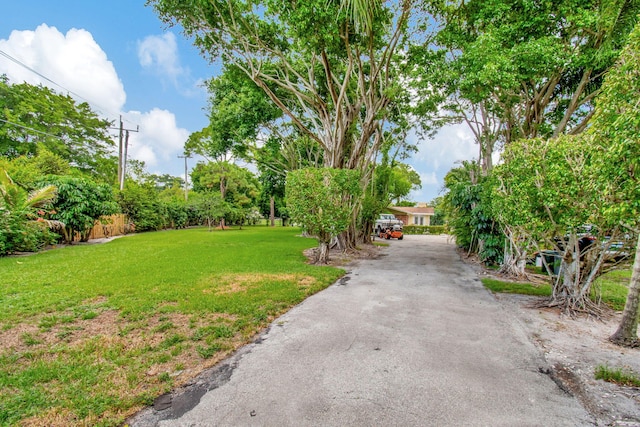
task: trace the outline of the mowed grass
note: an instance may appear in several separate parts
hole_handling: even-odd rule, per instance
[[[526,283],[510,282],[487,278],[482,278],[481,281],[485,287],[493,292],[500,293],[508,293],[529,295],[542,296],[551,296],[551,286],[548,284],[537,285],[532,283]]]
[[[32,256],[0,258],[0,425],[120,425],[127,417],[159,395],[186,381],[249,341],[273,319],[310,295],[328,286],[345,273],[340,269],[308,265],[301,251],[316,245],[315,240],[298,237],[299,229],[256,227],[243,229],[210,232],[206,229],[177,230],[128,236],[100,245],[81,245],[53,250]]]

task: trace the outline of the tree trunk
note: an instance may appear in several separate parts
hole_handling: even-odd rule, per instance
[[[63,230],[65,243],[69,244],[73,244],[75,230],[65,227]]]
[[[357,246],[357,235],[358,233],[356,225],[352,222],[348,229],[344,231],[338,235],[336,241],[338,249],[344,252],[351,250],[355,250]]]
[[[581,269],[580,251],[578,239],[575,234],[571,234],[568,241],[565,246],[558,279],[556,280],[553,291],[552,304],[563,308],[566,313],[573,314],[580,312],[591,312],[595,307],[589,298],[590,294],[590,286],[581,286],[582,282],[581,278],[582,274]]]
[[[616,332],[610,338],[611,341],[619,345],[636,347],[640,345],[640,341],[637,335],[638,320],[640,307],[639,303],[640,285],[640,235],[639,233],[636,249],[633,271],[630,283],[626,302],[621,322]]]
[[[270,223],[271,227],[275,227],[275,205],[274,196],[270,196]]]
[[[367,221],[363,223],[362,230],[358,231],[360,232],[359,238],[357,239],[358,243],[367,244],[371,244],[372,242],[371,236],[373,233],[373,223],[369,221]]]
[[[508,276],[519,278],[523,278],[526,277],[526,259],[521,256],[516,252],[510,251],[505,248],[503,262],[500,268],[499,272]]]
[[[80,233],[80,241],[83,242],[88,242],[91,232],[91,228]]]
[[[223,175],[220,180],[220,192],[223,203],[226,197],[226,184],[224,175]],[[225,230],[225,221],[224,216],[220,219],[220,224],[221,230]]]
[[[327,242],[319,242],[318,250],[316,258],[315,264],[321,264],[325,265],[328,264],[329,258],[329,243]]]
[[[506,237],[503,261],[502,265],[500,268],[499,272],[511,276],[521,278],[526,277],[526,273],[525,269],[526,265],[526,250],[522,250],[522,248],[518,247],[512,232],[507,229],[505,232]]]

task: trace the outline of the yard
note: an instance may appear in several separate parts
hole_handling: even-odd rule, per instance
[[[211,232],[200,228],[133,235],[99,245],[78,245],[49,251],[31,256],[0,258],[0,425],[119,425],[129,415],[161,394],[186,381],[249,341],[273,319],[308,296],[328,286],[344,273],[340,269],[308,265],[301,251],[316,245],[316,241],[298,237],[299,229],[252,227],[243,229]]]

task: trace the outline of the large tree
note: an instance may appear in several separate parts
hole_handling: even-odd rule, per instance
[[[615,61],[637,19],[640,6],[639,0],[548,0],[494,0],[432,2],[431,9],[442,26],[435,39],[436,50],[430,45],[415,50],[413,58],[423,65],[417,69],[422,73],[422,79],[413,79],[423,96],[420,112],[430,118],[438,117],[444,121],[462,121],[468,124],[480,148],[479,157],[485,174],[492,168],[492,155],[498,143],[507,144],[520,138],[550,137],[583,132],[593,114],[593,100],[599,92],[605,74]],[[442,105],[432,102],[439,97],[443,100]]]
[[[596,165],[599,179],[596,191],[605,193],[608,202],[604,210],[612,224],[624,224],[627,233],[632,235],[633,229],[640,236],[638,228],[640,224],[640,43],[640,25],[637,25],[629,37],[629,42],[615,67],[609,72],[604,83],[601,96],[597,99],[596,110],[591,131],[594,143],[597,147]],[[627,345],[639,345],[637,331],[640,306],[640,240],[636,245],[636,252],[632,276],[622,320],[618,329],[610,339],[617,343]]]
[[[509,145],[503,155],[504,163],[496,167],[494,172],[500,184],[497,188],[493,202],[494,209],[502,225],[510,231],[509,237],[515,246],[521,248],[529,244],[541,249],[552,249],[561,261],[560,271],[554,284],[552,304],[560,306],[569,312],[598,311],[590,299],[591,288],[596,278],[613,266],[609,263],[610,245],[624,234],[619,225],[613,224],[605,213],[608,197],[596,189],[599,179],[595,161],[597,155],[589,135],[572,136],[566,135],[559,138],[520,140]]]
[[[249,170],[227,161],[217,161],[219,162],[198,163],[191,174],[194,190],[205,193],[218,193],[220,202],[224,202],[225,212],[221,218],[221,229],[225,227],[225,217],[242,221],[251,210],[256,207],[259,190],[259,183],[257,179]]]
[[[342,3],[334,0],[314,0],[295,2],[286,0],[264,1],[220,0],[210,1],[149,0],[161,18],[170,23],[179,23],[208,57],[222,60],[245,73],[282,112],[284,121],[295,127],[299,133],[317,143],[322,148],[324,165],[333,168],[357,169],[364,172],[363,185],[370,179],[371,167],[383,139],[383,125],[391,103],[402,86],[396,75],[396,52],[403,43],[411,13],[416,10],[418,2],[413,0],[385,3],[379,1]],[[363,4],[376,7],[361,8]]]
[[[209,125],[202,130],[191,135],[185,146],[186,152],[194,152],[203,156],[210,160],[224,157],[231,154],[237,157],[247,157],[251,155],[250,149],[255,148],[258,136],[262,132],[273,133],[278,127],[277,123],[282,116],[282,111],[272,103],[264,91],[257,85],[238,67],[231,63],[225,65],[220,75],[209,80],[208,84],[209,98]],[[272,89],[277,92],[277,87]]]

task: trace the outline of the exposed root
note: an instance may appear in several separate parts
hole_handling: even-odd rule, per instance
[[[613,336],[609,337],[609,341],[619,346],[631,348],[640,348],[640,339],[636,338],[626,339],[627,338],[618,337],[614,334]]]
[[[585,316],[599,320],[605,319],[610,317],[610,311],[607,307],[599,305],[589,300],[588,302],[580,304],[573,302],[566,298],[544,298],[531,304],[531,308],[554,308],[563,314],[571,318],[576,318],[581,316]]]
[[[335,249],[331,249],[329,252],[329,261],[323,265],[340,266],[346,265],[358,259],[375,259],[381,256],[380,249],[379,247],[369,244],[365,244],[354,249],[343,250]],[[317,258],[318,248],[314,248],[308,249],[303,252],[309,263],[314,265]]]

